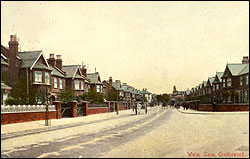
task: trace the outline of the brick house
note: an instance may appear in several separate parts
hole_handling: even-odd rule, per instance
[[[36,88],[39,93],[49,93],[51,88],[51,74],[52,70],[46,60],[44,54],[42,50],[32,51],[27,51],[19,52],[18,50],[18,46],[19,44],[15,35],[11,35],[10,37],[9,46],[8,48],[1,45],[1,52],[4,56],[8,62],[9,67],[8,68],[8,73],[9,71],[8,78],[9,84],[12,88],[16,82],[17,82],[19,78],[24,77],[27,81],[27,94],[31,88]],[[37,98],[36,100],[39,104],[41,102],[41,98]],[[1,74],[2,75],[5,73]]]
[[[7,85],[9,80],[8,78],[9,68],[8,60],[4,55],[4,53],[3,55],[1,51],[1,104],[4,104],[5,101],[9,95],[10,91],[12,88]],[[2,52],[2,49],[1,50]]]
[[[224,102],[233,103],[239,102],[239,97],[236,96],[240,96],[239,94],[237,95],[236,92],[240,93],[239,92],[240,87],[242,87],[242,85],[240,85],[241,79],[242,77],[243,79],[244,75],[245,74],[239,75],[242,70],[248,65],[245,63],[236,63],[232,64],[227,64],[224,72],[222,78],[222,94],[226,92],[228,92],[229,95],[227,99],[223,99]]]
[[[118,91],[118,95],[117,97],[119,101],[122,101],[123,99],[124,94],[123,89],[122,89],[120,80],[116,80],[115,82],[112,81],[112,77],[110,77],[109,80],[104,80],[103,82],[103,86],[104,90],[103,88],[104,95],[108,95],[108,92],[112,89],[116,91]]]
[[[221,77],[223,76],[224,72],[216,72],[216,73],[213,83],[212,81],[213,89],[213,101],[218,102],[216,103],[221,102],[222,102],[221,92],[222,90],[222,79]]]
[[[243,103],[249,103],[249,63],[247,63],[247,64],[243,69],[238,75],[240,80],[240,82],[237,88],[237,85],[235,89],[237,91],[239,96],[238,97],[238,102]]]
[[[133,101],[131,99],[131,95],[129,89],[128,90],[129,85],[126,84],[128,83],[123,83],[121,86],[122,89],[124,93],[123,100],[124,101],[129,102]]]
[[[98,72],[94,72],[96,73],[89,73],[88,72],[87,77],[90,81],[90,89],[91,89],[101,94],[103,94],[103,82],[102,84],[100,76]]]
[[[63,70],[66,74],[66,87],[67,87],[71,88],[74,92],[76,96],[82,95],[83,93],[88,91],[88,90],[87,86],[85,82],[88,79],[82,74],[82,70],[80,65],[63,65],[62,68],[62,72]]]
[[[51,101],[60,100],[62,99],[60,97],[61,91],[65,90],[66,86],[66,73],[62,71],[62,64],[61,55],[57,55],[57,59],[54,58],[54,54],[50,54],[50,58],[48,59],[47,60],[51,69],[52,69],[51,76],[51,82],[52,86],[50,91],[51,93]]]

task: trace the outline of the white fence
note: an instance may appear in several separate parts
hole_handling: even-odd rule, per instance
[[[46,112],[46,105],[1,105],[1,114],[8,113],[20,113],[37,112]],[[48,110],[49,112],[54,111],[56,111],[56,109],[55,105],[48,105]]]

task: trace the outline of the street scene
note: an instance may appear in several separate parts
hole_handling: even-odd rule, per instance
[[[142,112],[138,115],[135,115],[132,110],[121,111],[119,115],[115,113],[94,115],[86,117],[79,117],[77,121],[72,118],[62,119],[64,124],[60,123],[55,119],[51,121],[51,127],[44,127],[44,121],[38,121],[30,123],[30,127],[26,122],[17,126],[11,124],[2,126],[2,132],[1,137],[2,141],[1,152],[1,157],[6,158],[26,157],[29,158],[56,158],[67,157],[71,158],[114,157],[134,157],[138,158],[145,157],[154,157],[158,158],[167,157],[179,157],[183,158],[192,157],[210,157],[209,155],[215,155],[214,157],[237,157],[249,158],[249,112],[228,112],[206,113],[199,113],[196,111],[186,111],[181,108],[178,110],[169,106],[166,110],[159,106],[153,108],[149,108],[148,113]],[[202,124],[206,121],[206,125]]]
[[[249,2],[239,1],[222,2],[204,1],[183,2],[177,1],[150,2],[138,1],[133,2],[125,1],[109,1],[105,2],[97,1],[74,2],[54,1],[1,1],[1,137],[1,158],[8,158],[249,158]]]

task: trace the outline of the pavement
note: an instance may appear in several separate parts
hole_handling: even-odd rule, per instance
[[[41,158],[60,157],[79,158],[94,158],[99,157],[103,158],[124,157],[128,158],[141,157],[183,157],[210,157],[203,154],[208,153],[217,155],[216,157],[222,153],[244,153],[243,159],[249,156],[249,112],[202,112],[191,110],[169,108],[155,107],[153,108],[148,108],[148,114],[142,113],[137,115],[131,110],[127,110],[119,111],[119,116],[115,112],[92,115],[74,118],[69,118],[55,119],[51,120],[51,126],[45,126],[45,121],[39,121],[1,125],[1,158],[25,157],[32,158],[36,157]]]

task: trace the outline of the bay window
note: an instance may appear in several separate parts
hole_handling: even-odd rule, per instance
[[[35,71],[35,83],[42,83],[42,72],[40,71]]]
[[[84,83],[85,82],[81,81],[81,89],[84,90]]]
[[[229,78],[227,80],[227,87],[232,86],[232,82],[231,84],[232,80],[233,79]]]
[[[63,83],[62,79],[59,79],[59,88],[62,89],[63,89],[63,85],[62,87]]]
[[[75,90],[79,90],[79,80],[74,80],[75,88]]]
[[[246,77],[246,85],[250,84],[248,83],[249,79],[247,74]]]
[[[46,84],[50,84],[50,73],[46,72],[45,73],[45,82]]]
[[[243,83],[243,79],[241,75],[240,77],[240,85],[244,84]]]
[[[58,78],[54,77],[54,88],[58,88],[57,79]]]

